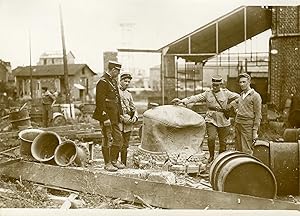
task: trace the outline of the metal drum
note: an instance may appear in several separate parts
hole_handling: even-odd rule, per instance
[[[299,181],[299,149],[300,147],[299,142],[269,142],[269,149],[266,149],[266,154],[258,153],[260,151],[256,150],[262,147],[259,145],[255,145],[254,148],[253,155],[261,160],[265,160],[269,161],[269,167],[273,172],[276,178],[278,186],[278,195],[298,195],[300,190]],[[266,145],[264,148],[268,147]]]
[[[268,141],[258,140],[255,143],[253,150],[253,156],[254,156],[259,159],[266,165],[269,167],[270,167],[270,152],[269,145],[270,145]]]
[[[243,194],[259,197],[268,198],[275,198],[277,190],[277,185],[275,177],[270,169],[265,165],[258,159],[248,154],[240,152],[234,151],[230,151],[221,153],[214,161],[210,169],[210,181],[213,188],[215,190],[234,193]]]
[[[44,131],[38,135],[33,141],[31,147],[31,152],[33,157],[37,160],[41,162],[49,162],[51,165],[54,161],[54,154],[56,147],[62,143],[60,136],[56,133],[51,131]]]
[[[77,144],[74,142],[70,140],[66,140],[56,147],[54,154],[54,159],[57,165],[62,166],[68,166],[72,165],[77,166],[85,166],[88,161],[89,157],[89,151],[87,147],[82,144]]]
[[[24,158],[24,156],[28,158],[29,159],[35,159],[32,157],[31,150],[31,146],[33,141],[39,134],[43,132],[42,130],[38,129],[27,129],[20,131],[18,135],[20,140],[20,153]]]
[[[29,113],[27,109],[25,108],[21,110],[17,109],[14,110],[9,113],[10,121],[11,124],[13,129],[25,128],[29,128],[31,127],[31,123]]]

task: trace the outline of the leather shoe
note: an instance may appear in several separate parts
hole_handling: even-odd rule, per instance
[[[124,169],[125,167],[125,166],[122,162],[116,161],[112,161],[111,164],[115,167],[119,169]]]
[[[107,163],[106,165],[105,163],[104,169],[111,172],[114,172],[118,170],[119,169],[112,165],[114,164],[111,163]]]

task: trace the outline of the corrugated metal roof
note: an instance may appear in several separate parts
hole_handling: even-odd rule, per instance
[[[227,14],[201,27],[196,30],[165,46],[159,49],[161,51],[166,50],[165,54],[169,54],[179,56],[185,59],[197,62],[200,62],[226,50],[250,38],[271,28],[271,10],[268,8],[257,6],[242,6]]]
[[[44,65],[32,66],[32,76],[54,76],[52,75],[63,76],[64,74],[64,67],[61,63],[61,65]],[[77,73],[77,72],[81,70],[85,67],[87,67],[90,71],[96,75],[96,73],[89,68],[86,64],[68,64],[68,73],[69,75],[73,75]],[[27,67],[18,67],[12,71],[15,76],[30,76],[30,66],[25,66]]]

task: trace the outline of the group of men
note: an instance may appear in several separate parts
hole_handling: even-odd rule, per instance
[[[208,162],[213,162],[215,153],[215,145],[216,135],[219,139],[219,153],[226,151],[226,138],[229,134],[230,120],[225,114],[226,110],[233,107],[236,112],[235,121],[235,133],[236,137],[235,144],[235,149],[247,153],[252,154],[253,144],[258,136],[258,132],[262,116],[261,111],[262,99],[258,92],[250,87],[251,81],[250,75],[246,73],[239,74],[239,84],[242,91],[240,95],[227,89],[222,88],[223,81],[221,76],[217,75],[212,77],[212,88],[202,93],[182,99],[175,98],[171,102],[176,105],[185,105],[196,102],[206,102],[208,110],[205,117],[208,139],[209,157]],[[126,165],[128,145],[133,124],[138,120],[138,114],[131,94],[127,89],[132,78],[129,73],[121,73],[119,85],[117,82],[121,68],[121,64],[113,61],[109,61],[107,70],[97,83],[96,92],[96,108],[92,117],[99,121],[104,137],[102,145],[102,152],[105,164],[105,169],[109,171],[114,171],[125,168]],[[119,154],[121,159],[119,160]]]
[[[258,132],[262,116],[261,112],[262,100],[260,94],[250,87],[251,82],[251,78],[249,74],[245,73],[241,73],[238,77],[238,81],[241,89],[241,95],[226,89],[221,88],[222,82],[222,77],[218,75],[212,76],[212,88],[202,93],[182,99],[175,98],[172,101],[175,105],[186,104],[194,102],[206,102],[208,110],[205,117],[206,127],[208,139],[208,145],[210,157],[209,157],[208,162],[214,161],[216,135],[218,135],[219,141],[219,153],[226,151],[226,143],[225,139],[229,134],[230,120],[225,114],[226,111],[232,108],[235,110],[235,150],[251,154],[252,154],[253,145],[258,136]]]
[[[93,118],[99,121],[104,137],[102,145],[102,152],[105,164],[105,169],[109,171],[116,171],[119,169],[124,169],[127,162],[127,152],[132,126],[138,119],[138,114],[135,105],[134,105],[131,93],[127,89],[132,77],[129,73],[122,73],[120,77],[120,81],[119,85],[117,81],[121,68],[121,64],[110,60],[108,64],[108,69],[100,79],[97,84],[96,89],[96,108],[93,115]],[[112,143],[110,143],[110,134],[112,139]],[[121,160],[118,160],[120,155]]]

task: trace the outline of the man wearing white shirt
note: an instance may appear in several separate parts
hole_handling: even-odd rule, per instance
[[[258,132],[260,124],[262,117],[261,110],[262,104],[262,100],[260,94],[250,87],[251,79],[250,75],[246,73],[239,74],[239,84],[242,90],[241,95],[237,100],[232,103],[236,103],[237,109],[236,108],[235,128],[236,138],[235,142],[235,146],[236,150],[251,154],[253,153],[252,146],[255,141],[258,137]]]

